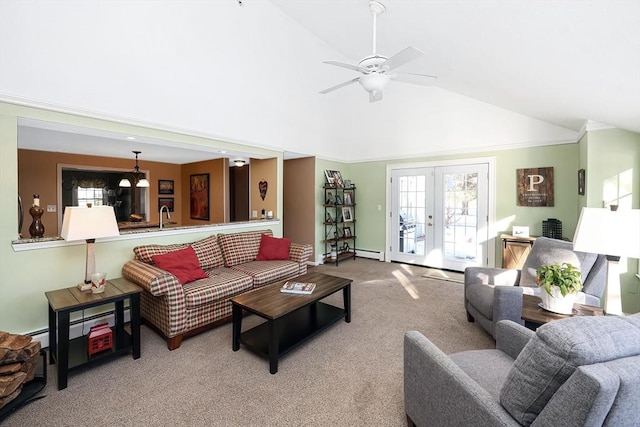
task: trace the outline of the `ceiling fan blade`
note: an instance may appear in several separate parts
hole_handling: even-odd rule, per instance
[[[370,103],[382,100],[383,96],[381,91],[379,91],[375,93],[375,94],[371,92],[369,94],[369,99]]]
[[[346,86],[355,82],[359,81],[360,77],[358,77],[351,80],[342,83],[319,92],[321,94],[326,94],[333,91]]]
[[[416,59],[424,55],[422,51],[412,47],[408,47],[393,56],[389,58],[384,62],[380,64],[380,68],[389,71]]]
[[[393,75],[389,76],[392,80],[405,83],[409,83],[418,85],[429,86],[433,84],[438,77],[431,75],[420,74],[414,73],[404,73],[398,72]]]
[[[337,61],[324,61],[325,65],[326,64],[332,65],[344,68],[350,69],[361,72],[365,72],[365,70],[359,66],[346,63]]]

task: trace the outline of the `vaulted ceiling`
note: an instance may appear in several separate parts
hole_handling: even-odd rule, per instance
[[[29,2],[6,0],[0,2],[0,99],[88,113],[235,142],[346,161],[360,161],[577,141],[588,120],[640,133],[640,1],[432,1],[382,0],[387,11],[378,18],[378,53],[389,56],[411,45],[424,52],[424,57],[405,66],[401,70],[438,75],[437,81],[430,87],[390,82],[381,102],[369,103],[366,92],[357,83],[323,96],[318,91],[355,77],[355,72],[321,63],[329,59],[355,63],[372,52],[372,21],[366,0],[242,0],[146,2],[72,1]]]

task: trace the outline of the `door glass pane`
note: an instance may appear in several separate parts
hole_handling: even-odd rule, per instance
[[[481,255],[478,250],[477,227],[478,223],[477,212],[478,195],[477,191],[478,173],[452,173],[444,175],[444,201],[443,212],[445,220],[443,242],[445,259],[474,262]]]
[[[424,255],[425,251],[424,236],[426,185],[426,177],[423,175],[415,176],[400,176],[398,186],[399,213],[398,217],[399,243],[399,252]]]

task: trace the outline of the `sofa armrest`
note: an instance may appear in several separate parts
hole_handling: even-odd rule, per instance
[[[160,296],[178,293],[182,294],[184,289],[175,276],[168,272],[157,267],[138,260],[130,260],[123,266],[122,271],[123,277],[132,281],[143,288],[154,296]]]
[[[312,253],[312,246],[308,244],[292,243],[290,244],[289,255],[290,260],[297,262],[301,264],[307,262],[310,257]]]
[[[406,415],[418,426],[437,425],[482,425],[519,426],[516,422],[490,393],[484,389],[423,335],[415,331],[408,331],[404,337],[404,394]]]
[[[499,268],[483,267],[467,267],[464,272],[464,280],[465,286],[476,284],[480,284],[500,286],[517,286],[520,278],[520,270]]]
[[[515,322],[507,320],[497,322],[495,330],[496,349],[501,351],[507,354],[515,360],[518,356],[524,347],[535,334],[535,332]]]

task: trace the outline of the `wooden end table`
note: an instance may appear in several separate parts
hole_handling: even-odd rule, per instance
[[[277,373],[279,357],[285,354],[313,337],[341,319],[348,323],[351,321],[351,301],[350,286],[353,280],[312,272],[289,280],[316,283],[316,287],[311,295],[288,294],[279,291],[285,280],[242,294],[231,299],[233,323],[232,344],[233,351],[238,351],[241,343],[250,350],[268,359],[271,374]],[[241,331],[243,310],[263,318],[267,321],[245,332]],[[343,308],[320,302],[320,300],[340,290],[343,291]]]
[[[521,317],[525,322],[525,326],[534,330],[541,325],[556,320],[577,316],[604,316],[604,310],[598,307],[575,303],[573,307],[573,311],[571,315],[559,314],[545,310],[538,305],[541,301],[540,297],[524,294],[523,298],[522,313]]]
[[[70,369],[113,356],[132,352],[134,359],[138,359],[140,355],[140,294],[143,289],[123,278],[108,280],[104,292],[99,294],[93,294],[90,290],[82,291],[76,286],[53,291],[45,292],[49,306],[49,364],[57,363],[57,381],[59,390],[66,388],[68,373]],[[112,329],[114,334],[113,339],[113,347],[108,350],[89,356],[87,346],[87,337],[83,336],[69,340],[70,313],[105,304],[115,302],[115,325]],[[124,302],[128,298],[130,302],[130,335],[124,328]]]

